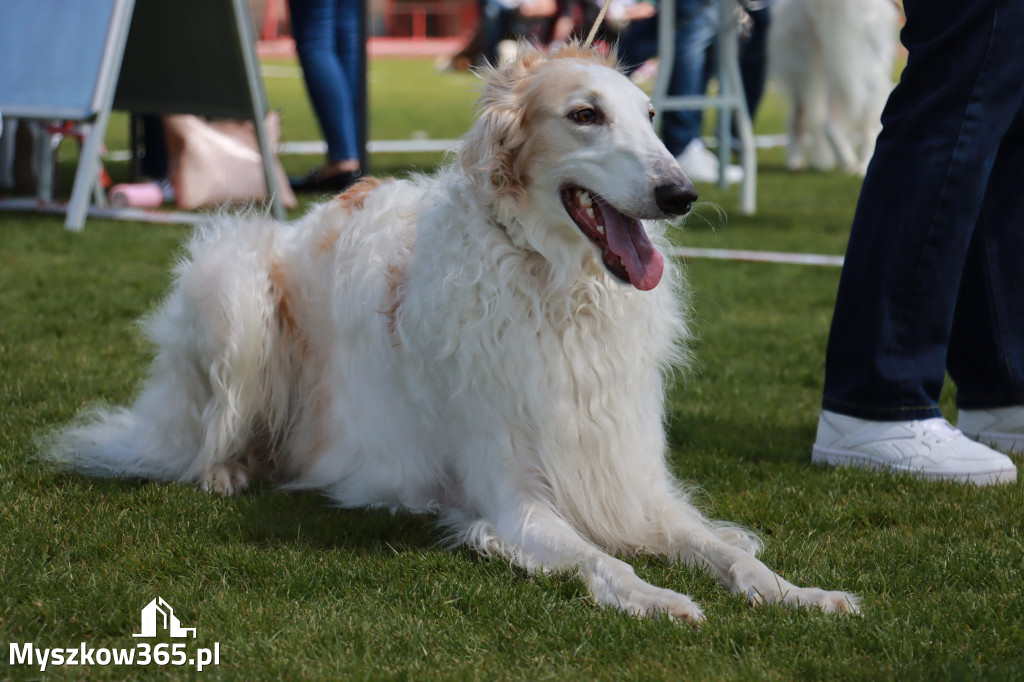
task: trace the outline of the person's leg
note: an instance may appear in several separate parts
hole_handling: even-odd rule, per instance
[[[618,41],[616,49],[617,55],[626,75],[631,75],[648,60],[657,55],[658,51],[658,16],[651,17],[630,22]]]
[[[1024,108],[1019,108],[1015,123],[1004,137],[991,172],[965,266],[953,322],[947,361],[948,370],[957,387],[957,402],[961,410],[983,410],[1024,405],[1024,195],[1019,182],[1024,174]]]
[[[957,426],[966,435],[1004,452],[1024,451],[1024,295],[1024,199],[1017,182],[1024,168],[1024,112],[1022,108],[1011,131],[1004,139],[992,171],[965,267],[955,314],[947,361],[948,371],[957,385],[957,402],[960,408]]]
[[[328,149],[327,161],[332,164],[358,158],[358,148],[352,116],[354,104],[351,89],[336,50],[337,31],[336,27],[338,4],[337,0],[290,0],[292,31],[309,96],[326,141]]]
[[[739,48],[739,66],[744,93],[750,118],[754,120],[765,88],[767,71],[767,48],[770,25],[772,0],[764,0],[747,11],[751,21],[749,34]]]
[[[352,105],[346,112],[342,124],[346,130],[344,134],[345,139],[353,141],[345,144],[352,144],[350,159],[358,160],[361,156],[359,146],[360,131],[361,127],[360,122],[366,109],[362,84],[366,71],[360,26],[360,8],[361,0],[337,0],[336,17],[336,54],[342,66],[351,96]]]
[[[510,36],[515,22],[518,16],[518,10],[508,8],[498,0],[481,0],[480,7],[480,27],[483,45],[483,56],[488,64],[497,65],[499,61],[499,44]]]
[[[883,113],[883,129],[858,202],[829,338],[823,406],[826,411],[883,422],[939,417],[938,398],[944,381],[946,358],[957,297],[974,226],[981,212],[985,189],[1002,140],[1019,109],[1024,75],[1024,62],[1019,57],[1019,37],[1024,29],[1024,4],[1008,0],[980,0],[966,4],[955,0],[905,0],[907,22],[901,38],[910,52],[906,68]]]
[[[165,180],[168,176],[168,155],[164,125],[161,117],[154,115],[143,115],[141,119],[143,134],[143,141],[144,153],[141,166],[142,173],[151,180]]]
[[[718,24],[718,4],[716,0],[677,0],[677,8],[675,42],[675,56],[667,94],[671,96],[704,95],[707,80],[705,70],[707,50],[717,36]],[[702,133],[703,111],[699,109],[664,112],[662,128],[662,138],[669,151],[675,156],[680,155],[692,140],[700,138]]]

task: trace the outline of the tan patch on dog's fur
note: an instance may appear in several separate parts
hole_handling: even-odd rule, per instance
[[[403,291],[406,275],[405,268],[396,264],[390,264],[387,269],[386,278],[388,286],[388,300],[390,304],[388,308],[384,313],[388,319],[388,330],[393,342],[393,346],[401,345],[397,335],[397,313],[403,301]]]
[[[385,276],[385,280],[388,288],[388,308],[379,312],[387,317],[387,328],[394,348],[401,344],[397,328],[397,314],[404,301],[404,293],[408,275],[406,266],[409,260],[412,248],[410,240],[403,248],[396,252],[395,257],[388,264]]]
[[[361,210],[364,206],[367,195],[383,183],[382,181],[371,175],[361,179],[335,198],[335,202],[349,214],[356,210]]]
[[[342,193],[335,197],[334,202],[349,215],[364,208],[368,195],[378,187],[391,181],[390,179],[384,181],[372,176],[368,176],[358,181]],[[329,227],[317,244],[318,251],[328,251],[332,249],[340,235],[339,227]]]
[[[292,339],[295,343],[301,357],[305,357],[308,346],[308,341],[297,320],[291,307],[288,292],[288,285],[283,265],[279,262],[275,262],[270,268],[270,279],[271,287],[276,299],[276,311],[279,324],[283,333]]]

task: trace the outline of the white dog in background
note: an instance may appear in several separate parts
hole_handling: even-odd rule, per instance
[[[667,246],[660,221],[687,213],[697,194],[652,129],[648,97],[599,54],[572,44],[549,58],[533,52],[488,73],[478,118],[451,164],[433,176],[400,181],[366,180],[291,225],[253,218],[224,218],[195,234],[167,301],[144,323],[158,353],[141,394],[129,409],[98,410],[57,437],[49,455],[83,472],[185,481],[225,495],[240,492],[254,476],[324,492],[338,504],[436,512],[454,540],[532,570],[577,571],[597,602],[643,616],[667,614],[696,624],[704,617],[698,605],[682,594],[648,584],[614,554],[652,554],[710,570],[724,585],[756,602],[785,602],[839,613],[858,610],[852,594],[792,586],[754,557],[760,543],[749,531],[707,519],[692,505],[666,464],[663,391],[667,371],[681,358],[686,331],[681,274],[659,252]]]
[[[873,153],[876,139],[881,129],[880,116],[893,85],[892,77],[897,47],[899,12],[892,0],[779,0],[773,7],[769,43],[769,68],[772,80],[781,87],[792,103],[788,166],[795,170],[810,166],[816,169],[830,169],[838,163],[843,169],[863,175]]]

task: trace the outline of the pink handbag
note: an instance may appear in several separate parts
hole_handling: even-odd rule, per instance
[[[267,196],[262,163],[253,122],[237,120],[209,120],[193,115],[172,115],[163,117],[169,158],[169,172],[179,208],[188,210],[204,206],[225,206],[233,203],[263,201]],[[297,201],[276,155],[274,163],[278,197],[286,208],[296,208]],[[265,127],[271,149],[276,148],[280,135],[280,112],[272,111],[266,115]]]

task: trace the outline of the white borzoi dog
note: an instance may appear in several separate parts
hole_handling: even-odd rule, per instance
[[[531,52],[488,74],[478,117],[451,164],[433,176],[401,181],[365,180],[291,225],[261,219],[223,218],[195,234],[168,299],[144,324],[158,351],[148,381],[131,409],[96,412],[58,437],[50,455],[88,473],[185,481],[225,495],[240,492],[254,476],[324,491],[337,504],[436,512],[454,540],[530,570],[577,571],[596,602],[644,616],[666,614],[695,623],[704,618],[697,604],[684,595],[650,585],[614,554],[653,554],[710,570],[727,586],[757,602],[783,602],[842,612],[856,611],[857,599],[851,594],[792,586],[754,558],[760,544],[750,532],[702,517],[670,473],[665,458],[663,383],[686,334],[680,275],[660,254],[666,244],[659,221],[686,213],[697,194],[653,131],[650,100],[603,57],[573,45],[550,57]]]
[[[892,75],[897,48],[898,10],[892,0],[780,0],[773,6],[769,42],[769,67],[771,78],[791,100],[790,135],[787,164],[792,170],[799,170],[808,166],[821,170],[833,168],[838,163],[844,170],[863,175],[873,154],[877,136],[881,129],[881,114],[893,84]]]

